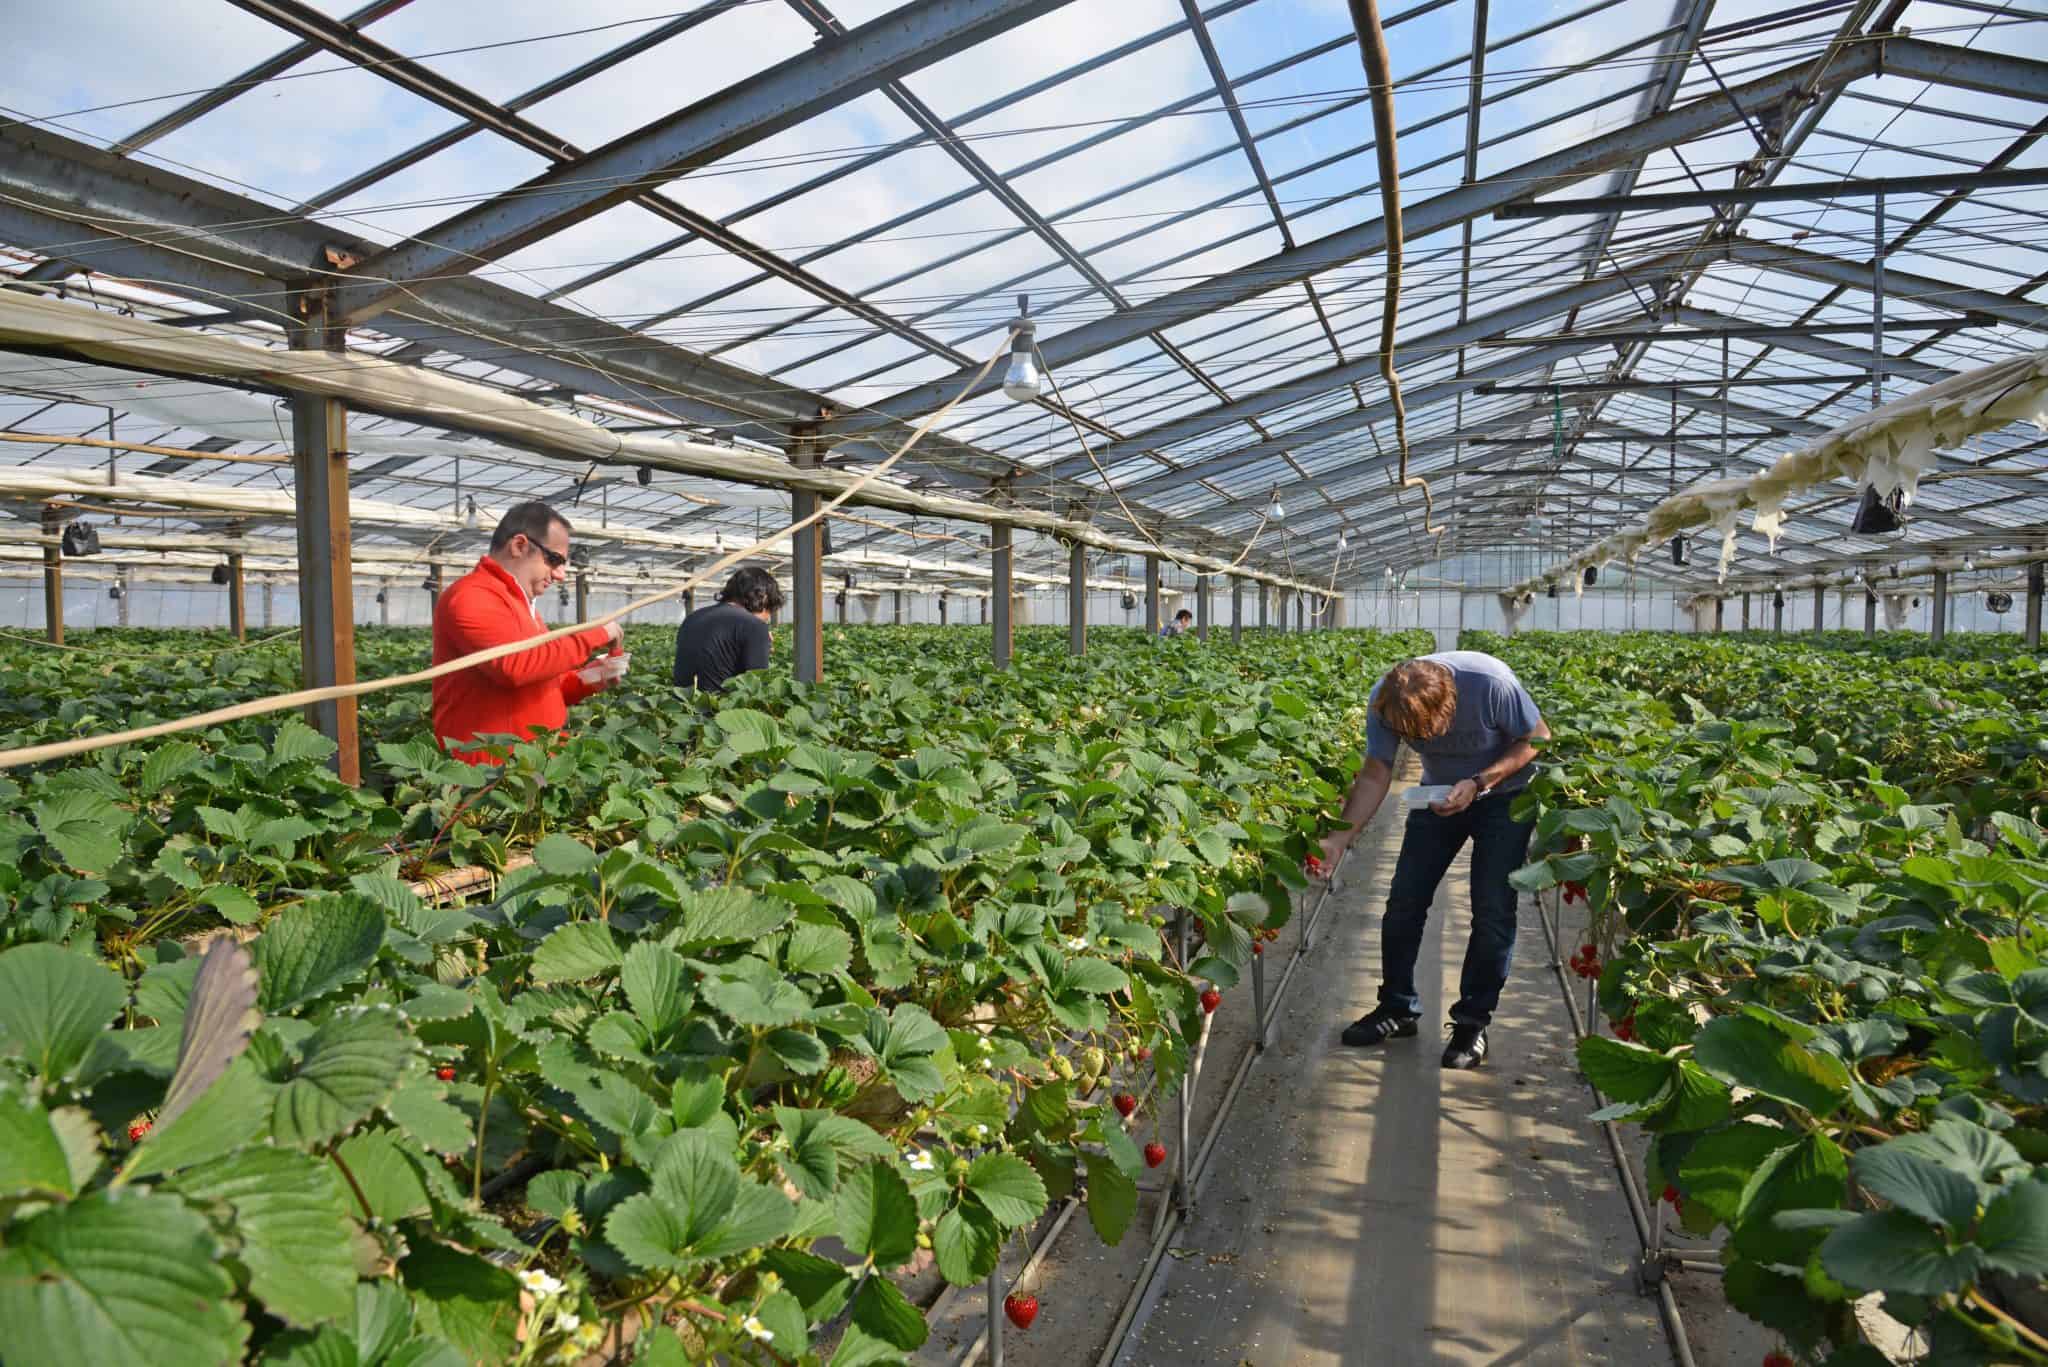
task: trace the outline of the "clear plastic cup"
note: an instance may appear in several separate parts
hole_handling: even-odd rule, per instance
[[[1403,790],[1403,801],[1405,806],[1411,809],[1424,807],[1447,799],[1453,790],[1453,785],[1415,785]]]

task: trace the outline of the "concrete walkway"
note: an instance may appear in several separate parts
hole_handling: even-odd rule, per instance
[[[1403,1367],[1407,1364],[1665,1364],[1672,1360],[1654,1303],[1634,1293],[1631,1270],[1639,1247],[1598,1130],[1584,1120],[1593,1102],[1573,1069],[1570,1029],[1531,900],[1524,897],[1516,966],[1491,1033],[1492,1059],[1476,1072],[1443,1072],[1438,1061],[1469,924],[1466,857],[1447,875],[1426,936],[1418,979],[1428,985],[1422,1034],[1368,1051],[1344,1048],[1340,1028],[1371,1005],[1379,975],[1378,919],[1401,837],[1400,784],[1354,851],[1263,1057],[1256,1064],[1216,1150],[1195,1221],[1180,1232],[1119,1363],[1134,1367],[1213,1363],[1231,1367]],[[1011,1363],[1088,1363],[1102,1349],[1097,1344],[1020,1343]],[[1087,1285],[1046,1286],[1052,1299],[1087,1298]]]

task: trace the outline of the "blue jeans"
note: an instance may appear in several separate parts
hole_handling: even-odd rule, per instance
[[[1454,1023],[1489,1024],[1511,965],[1517,927],[1517,897],[1508,876],[1524,863],[1533,825],[1510,817],[1513,794],[1497,793],[1452,816],[1441,816],[1425,807],[1410,811],[1382,925],[1383,982],[1379,989],[1379,1003],[1419,1016],[1422,1002],[1415,985],[1415,967],[1430,906],[1443,876],[1468,838],[1472,842],[1471,877],[1472,926],[1460,977],[1460,998],[1449,1014]]]

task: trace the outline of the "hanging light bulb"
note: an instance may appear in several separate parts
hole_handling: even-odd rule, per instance
[[[1042,381],[1035,359],[1035,325],[1028,317],[1028,294],[1019,294],[1019,318],[1014,322],[1011,353],[1003,376],[1002,389],[1009,398],[1019,403],[1034,402],[1040,397]]]
[[[1348,547],[1348,538],[1345,532],[1340,529],[1337,539],[1336,548],[1339,553],[1344,552]]]
[[[1272,521],[1283,522],[1285,518],[1285,511],[1276,487],[1272,493],[1269,508],[1269,516]]]
[[[1975,568],[1974,557],[1968,554],[1963,557],[1962,567],[1965,572],[1974,572]]]
[[[1391,581],[1395,576],[1394,568],[1389,564],[1384,567],[1384,577]]]

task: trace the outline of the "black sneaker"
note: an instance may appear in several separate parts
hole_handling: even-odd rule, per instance
[[[1453,1022],[1450,1027],[1450,1037],[1442,1057],[1442,1067],[1446,1069],[1470,1069],[1478,1066],[1487,1057],[1488,1049],[1486,1027],[1465,1023]]]
[[[1413,1037],[1417,1034],[1417,1016],[1401,1012],[1385,1006],[1380,1006],[1347,1027],[1342,1034],[1342,1043],[1351,1046],[1367,1046],[1376,1045],[1389,1039]]]

